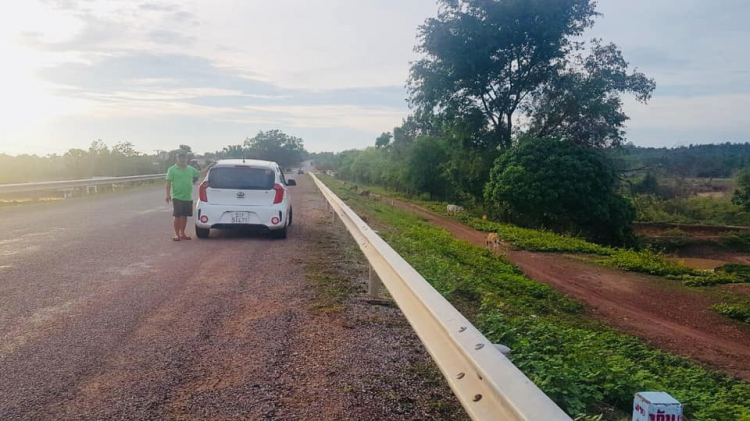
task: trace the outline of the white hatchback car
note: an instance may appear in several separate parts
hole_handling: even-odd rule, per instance
[[[200,238],[208,238],[211,229],[247,228],[268,231],[276,238],[286,238],[288,226],[292,224],[293,214],[291,198],[286,186],[296,186],[295,180],[286,180],[284,174],[275,162],[255,160],[232,159],[218,161],[210,170],[199,188],[199,200],[196,206],[196,235]]]

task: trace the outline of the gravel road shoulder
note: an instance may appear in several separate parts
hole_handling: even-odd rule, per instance
[[[353,240],[341,225],[332,225],[324,200],[310,179],[304,176],[294,191],[295,221],[286,240],[273,240],[263,236],[216,233],[210,240],[174,243],[159,229],[168,211],[160,208],[153,213],[155,220],[138,229],[137,234],[114,243],[105,238],[88,255],[120,253],[111,264],[134,266],[127,258],[144,256],[144,252],[122,255],[121,248],[140,247],[149,257],[148,270],[131,270],[116,274],[128,282],[113,283],[111,272],[97,269],[84,276],[67,267],[44,267],[45,274],[60,271],[64,277],[38,280],[37,291],[11,290],[20,297],[31,297],[44,309],[43,290],[63,290],[74,299],[68,312],[49,313],[43,331],[36,325],[6,332],[15,345],[0,355],[0,419],[128,419],[221,420],[258,419],[301,420],[466,419],[466,415],[397,307],[370,304],[364,291],[366,265]],[[62,250],[60,259],[78,260],[79,254]],[[88,238],[70,237],[84,245]],[[28,276],[33,279],[36,268],[30,266]]]

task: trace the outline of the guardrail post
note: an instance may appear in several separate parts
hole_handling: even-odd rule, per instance
[[[380,295],[380,291],[382,287],[382,281],[374,270],[371,264],[368,264],[369,270],[368,290],[368,294],[373,298],[378,298]]]

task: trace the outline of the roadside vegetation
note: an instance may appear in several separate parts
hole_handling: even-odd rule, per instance
[[[634,392],[645,390],[666,390],[685,405],[685,414],[692,420],[750,420],[750,387],[745,383],[717,373],[710,372],[687,360],[653,349],[634,338],[617,332],[586,317],[580,304],[564,297],[546,285],[529,279],[514,265],[484,249],[454,238],[450,234],[410,213],[389,206],[381,201],[366,200],[333,178],[321,176],[322,180],[338,195],[379,229],[379,234],[435,287],[465,314],[495,343],[502,343],[512,348],[511,360],[546,393],[571,415],[605,413],[608,419],[621,419],[629,412]],[[520,238],[526,238],[529,230],[510,227],[508,232]],[[556,248],[562,248],[561,236],[550,237],[543,233]],[[623,411],[612,416],[611,407]],[[605,251],[595,246],[591,251]]]
[[[738,321],[750,324],[750,303],[732,304],[722,303],[714,306],[713,309],[717,312],[723,315]]]
[[[334,169],[341,178],[366,184],[379,185],[411,195],[428,195],[430,199],[483,208],[496,219],[530,228],[538,228],[614,245],[626,244],[633,240],[633,206],[619,191],[621,183],[613,158],[606,152],[624,145],[624,123],[628,118],[622,109],[623,97],[630,96],[640,102],[647,102],[656,86],[654,81],[630,66],[617,46],[599,39],[583,39],[599,15],[593,0],[567,0],[552,2],[534,2],[463,0],[440,0],[438,14],[419,27],[417,50],[422,56],[412,64],[408,85],[412,114],[399,126],[377,138],[373,147],[334,154],[312,154],[318,170]]]
[[[497,233],[500,239],[524,250],[539,252],[571,253],[591,256],[590,262],[628,271],[665,277],[682,282],[688,286],[710,286],[722,284],[750,282],[750,266],[734,264],[723,266],[714,271],[694,269],[673,260],[660,251],[647,248],[635,249],[611,247],[598,244],[576,237],[551,232],[519,227],[509,224],[485,220],[474,215],[470,211],[451,216],[480,231]],[[369,190],[384,197],[392,197],[411,202],[438,214],[445,215],[447,203],[423,200],[409,199],[403,195],[375,186],[364,186]],[[744,235],[738,234],[738,238],[744,239]]]

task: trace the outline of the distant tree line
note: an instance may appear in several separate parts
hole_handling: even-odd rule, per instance
[[[750,167],[750,143],[724,143],[720,144],[692,145],[674,148],[648,148],[626,145],[623,150],[617,152],[618,158],[623,160],[628,168],[642,168],[646,171],[659,174],[664,177],[687,178],[733,178],[739,170]]]
[[[135,150],[133,144],[129,142],[121,142],[110,148],[101,140],[93,141],[88,149],[71,149],[61,155],[51,155],[42,157],[35,155],[24,155],[13,156],[5,154],[0,154],[0,183],[18,183],[70,179],[87,178],[98,176],[129,176],[159,172],[159,167],[154,165],[156,156],[143,154]]]
[[[186,152],[191,160],[196,156],[189,145],[182,144],[172,150],[161,153],[147,154],[137,151],[131,142],[120,142],[111,147],[101,140],[96,140],[86,149],[71,149],[61,155],[40,156],[23,154],[15,156],[0,153],[0,184],[91,178],[98,176],[127,176],[158,173],[164,172],[168,166],[174,163],[179,152]],[[249,138],[241,145],[229,146],[216,153],[208,153],[203,156],[209,160],[224,158],[241,158],[271,160],[285,166],[297,164],[307,157],[307,152],[304,148],[302,139],[288,135],[278,130],[271,130],[266,132],[261,131],[254,138]]]

